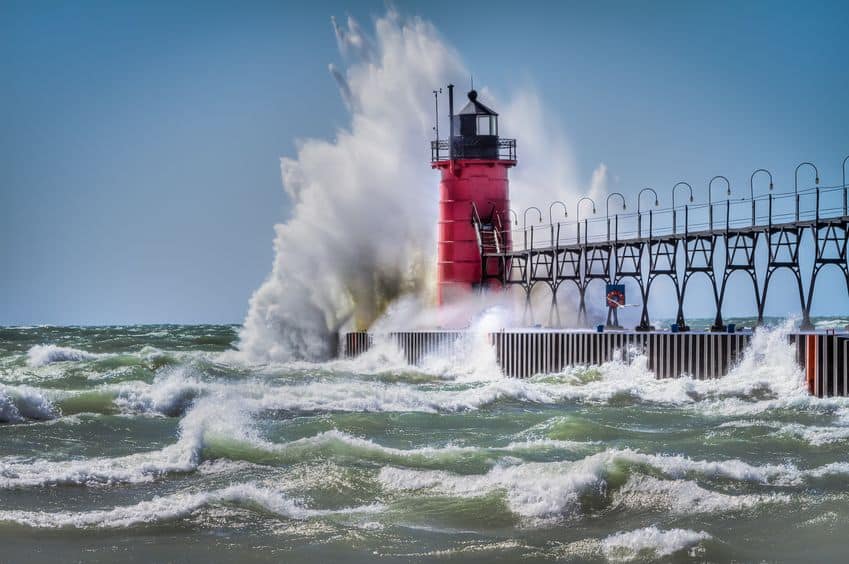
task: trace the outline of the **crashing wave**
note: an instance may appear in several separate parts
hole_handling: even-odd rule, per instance
[[[97,359],[98,355],[81,350],[69,347],[63,347],[51,344],[43,345],[39,344],[30,348],[27,353],[27,362],[29,366],[35,368],[58,362],[75,361],[84,361]]]
[[[56,407],[46,396],[44,391],[28,386],[11,386],[0,384],[0,423],[19,423],[28,420],[47,420],[55,418],[58,414]]]
[[[615,533],[602,540],[601,547],[605,557],[611,560],[633,560],[647,557],[656,558],[670,555],[679,551],[690,548],[705,540],[713,538],[707,532],[676,528],[665,530],[660,529],[655,525],[631,531]]]
[[[378,478],[386,489],[398,491],[419,491],[464,497],[478,497],[503,491],[510,510],[521,517],[544,521],[578,517],[581,513],[582,503],[587,496],[602,496],[611,489],[617,491],[614,502],[646,507],[652,503],[670,511],[688,514],[693,513],[740,510],[768,503],[787,503],[791,498],[782,494],[759,495],[729,495],[706,490],[685,479],[694,476],[772,486],[797,486],[809,480],[834,475],[842,475],[849,471],[849,464],[832,464],[803,471],[792,464],[755,466],[735,459],[721,461],[697,460],[678,455],[649,454],[627,449],[609,449],[575,461],[527,462],[516,464],[499,464],[484,474],[462,475],[440,470],[419,470],[387,466],[382,469]],[[640,473],[643,466],[672,480],[653,479]]]
[[[206,506],[233,505],[272,514],[280,518],[301,520],[331,515],[374,512],[381,508],[377,505],[335,510],[310,509],[275,490],[252,483],[229,486],[222,489],[194,493],[184,492],[158,497],[129,506],[116,507],[112,509],[76,512],[70,511],[52,512],[38,511],[0,510],[0,522],[9,522],[35,528],[126,528],[136,525],[157,523],[185,518]]]

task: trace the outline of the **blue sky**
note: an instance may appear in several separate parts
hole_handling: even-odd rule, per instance
[[[240,322],[250,295],[271,269],[273,224],[286,218],[290,207],[281,188],[279,157],[293,154],[297,138],[332,137],[348,118],[326,64],[340,60],[329,17],[352,15],[367,29],[372,18],[384,12],[384,2],[239,3],[1,2],[0,7],[0,118],[0,323]],[[587,181],[598,163],[606,163],[615,188],[629,193],[653,185],[665,199],[674,182],[687,179],[700,192],[711,175],[726,174],[741,192],[753,168],[772,169],[778,190],[791,189],[793,168],[804,159],[816,162],[826,186],[840,183],[840,163],[849,150],[849,40],[849,5],[845,2],[788,3],[776,2],[603,2],[477,3],[395,1],[403,15],[419,15],[433,22],[481,84],[501,93],[520,83],[537,89],[548,109],[547,114],[569,137],[580,174]],[[428,175],[427,140],[423,139],[422,175]],[[831,305],[817,301],[814,311],[830,313]],[[835,275],[822,278],[845,294]]]

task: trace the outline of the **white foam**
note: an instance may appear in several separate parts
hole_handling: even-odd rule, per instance
[[[11,522],[35,528],[124,528],[136,525],[155,523],[183,518],[206,506],[233,504],[249,508],[255,508],[287,519],[302,519],[344,513],[380,511],[381,506],[376,505],[337,510],[327,510],[309,509],[275,490],[249,483],[236,485],[213,491],[192,493],[184,492],[158,497],[129,506],[116,507],[112,509],[77,512],[66,511],[58,512],[27,511],[13,510],[0,511],[0,522]]]
[[[707,532],[676,528],[667,530],[660,529],[655,525],[639,529],[614,534],[603,539],[601,545],[604,555],[608,558],[614,560],[632,560],[646,556],[660,557],[669,555],[682,550],[690,548],[705,540],[712,538]]]
[[[38,367],[57,362],[94,360],[98,355],[74,348],[57,346],[51,344],[43,345],[39,344],[30,348],[27,353],[27,361],[29,366],[34,367]]]
[[[585,449],[588,445],[584,443],[543,439],[515,442],[502,447],[456,446],[425,446],[407,449],[389,447],[337,430],[330,430],[282,444],[272,443],[258,436],[253,428],[251,417],[254,404],[238,397],[225,397],[217,394],[198,401],[180,421],[180,436],[177,442],[162,449],[117,457],[96,457],[83,460],[23,460],[16,457],[0,458],[0,489],[35,487],[47,485],[79,485],[88,486],[97,484],[138,483],[154,481],[167,474],[191,472],[198,469],[203,449],[214,441],[252,448],[284,460],[298,461],[308,456],[347,456],[415,466],[441,464],[470,457],[494,463],[499,457],[515,453],[533,453],[544,449],[572,451]],[[211,472],[216,468],[209,466],[205,472]]]
[[[338,430],[330,430],[308,437],[281,444],[273,444],[262,441],[254,443],[271,452],[290,454],[306,451],[320,452],[325,449],[330,449],[341,454],[346,449],[350,449],[351,453],[360,458],[375,458],[386,461],[414,466],[429,462],[444,462],[461,457],[479,455],[495,460],[500,454],[531,453],[547,450],[579,451],[585,449],[590,445],[573,441],[562,441],[543,439],[515,442],[500,447],[466,446],[449,445],[436,447],[427,446],[403,449],[384,446],[367,439],[356,437]]]
[[[41,420],[48,420],[56,417],[58,412],[53,404],[43,391],[36,388],[24,385],[11,386],[0,384],[0,422],[17,423],[30,419]]]
[[[108,458],[101,457],[78,460],[51,461],[42,459],[20,462],[0,458],[0,489],[35,487],[50,485],[82,485],[149,482],[164,474],[172,472],[186,472],[196,469],[198,462],[195,452],[178,443],[157,451],[138,453],[122,457]]]
[[[226,384],[204,382],[187,367],[181,366],[163,371],[156,376],[152,384],[137,381],[105,386],[101,389],[114,393],[116,406],[125,411],[135,413],[155,412],[170,415],[179,415],[198,397],[224,389]]]
[[[689,480],[663,480],[648,476],[636,474],[630,477],[624,486],[617,491],[614,497],[614,504],[622,504],[633,510],[643,510],[648,507],[682,515],[697,514],[711,514],[738,511],[768,503],[788,503],[792,500],[790,496],[779,494],[754,494],[730,495],[702,488],[696,482]]]
[[[580,510],[580,497],[594,491],[600,492],[606,487],[609,474],[621,465],[645,465],[676,481],[643,481],[670,505],[670,509],[687,510],[686,500],[692,503],[691,510],[702,511],[719,510],[725,501],[728,510],[744,508],[759,503],[787,501],[781,496],[732,497],[705,491],[682,479],[692,475],[761,484],[798,485],[808,478],[849,472],[849,463],[833,465],[802,471],[790,464],[754,466],[736,459],[722,461],[696,460],[677,455],[647,454],[628,449],[609,449],[575,461],[531,462],[508,465],[498,464],[485,474],[460,475],[438,470],[416,470],[405,468],[384,467],[378,476],[383,486],[391,490],[432,490],[440,493],[465,497],[476,497],[503,490],[509,507],[517,515],[534,519],[549,519],[575,516]],[[633,481],[622,496],[636,496]]]
[[[461,340],[451,354],[426,358],[420,367],[409,367],[399,349],[388,339],[377,339],[370,351],[354,359],[343,359],[324,364],[292,363],[280,367],[284,374],[310,372],[313,376],[297,380],[263,380],[256,378],[227,382],[204,381],[184,367],[170,369],[159,374],[153,383],[127,382],[102,388],[115,393],[117,406],[130,413],[147,412],[178,414],[195,398],[216,394],[241,396],[255,408],[313,412],[327,411],[376,412],[455,412],[477,410],[505,400],[527,403],[556,404],[572,401],[606,403],[625,397],[636,401],[683,407],[721,416],[736,416],[780,408],[849,413],[849,398],[821,400],[810,397],[802,387],[792,348],[787,344],[785,328],[757,332],[743,361],[726,378],[700,381],[688,378],[658,380],[647,370],[645,357],[639,357],[629,365],[616,360],[595,368],[570,368],[562,374],[536,377],[526,380],[502,378],[495,373],[493,348],[485,341],[485,334],[470,334],[466,340]],[[383,379],[384,374],[407,374],[411,372],[455,381],[456,386],[440,385],[427,381]],[[326,369],[334,373],[333,378],[319,377]],[[479,363],[485,368],[476,371],[472,367]]]
[[[849,427],[843,426],[828,426],[806,425],[798,423],[786,423],[776,425],[775,435],[788,435],[799,439],[813,446],[820,446],[843,442],[849,440]]]
[[[251,441],[249,419],[243,411],[224,401],[206,401],[200,403],[180,421],[180,438],[176,443],[159,450],[144,452],[118,457],[97,457],[80,460],[24,460],[14,457],[0,459],[0,489],[35,487],[50,485],[83,485],[150,482],[166,474],[193,471],[200,465],[202,448],[209,438],[223,436],[245,441]],[[222,409],[226,411],[226,416],[222,417]]]
[[[580,495],[591,488],[599,488],[603,485],[604,463],[597,458],[589,457],[578,462],[528,463],[508,466],[498,465],[484,475],[459,475],[441,471],[420,471],[389,467],[381,469],[379,479],[382,485],[391,490],[414,490],[431,489],[440,493],[465,497],[479,497],[495,491],[504,491],[509,508],[518,515],[529,518],[545,520],[567,516],[576,516],[580,509]]]

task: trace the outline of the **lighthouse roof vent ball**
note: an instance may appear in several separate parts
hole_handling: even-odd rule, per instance
[[[458,113],[461,115],[473,114],[478,115],[483,115],[498,116],[498,113],[477,100],[478,94],[476,90],[470,90],[467,95],[470,102]]]

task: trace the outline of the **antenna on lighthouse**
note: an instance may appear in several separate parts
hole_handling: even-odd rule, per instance
[[[447,85],[449,101],[449,132],[450,134],[448,142],[449,154],[449,160],[453,161],[454,157],[454,120],[453,97],[454,84],[449,84]]]
[[[437,143],[439,140],[439,131],[438,126],[439,122],[438,103],[438,95],[442,93],[442,88],[437,89],[432,91],[434,95],[435,101],[435,125],[433,129],[435,132],[435,136]]]

